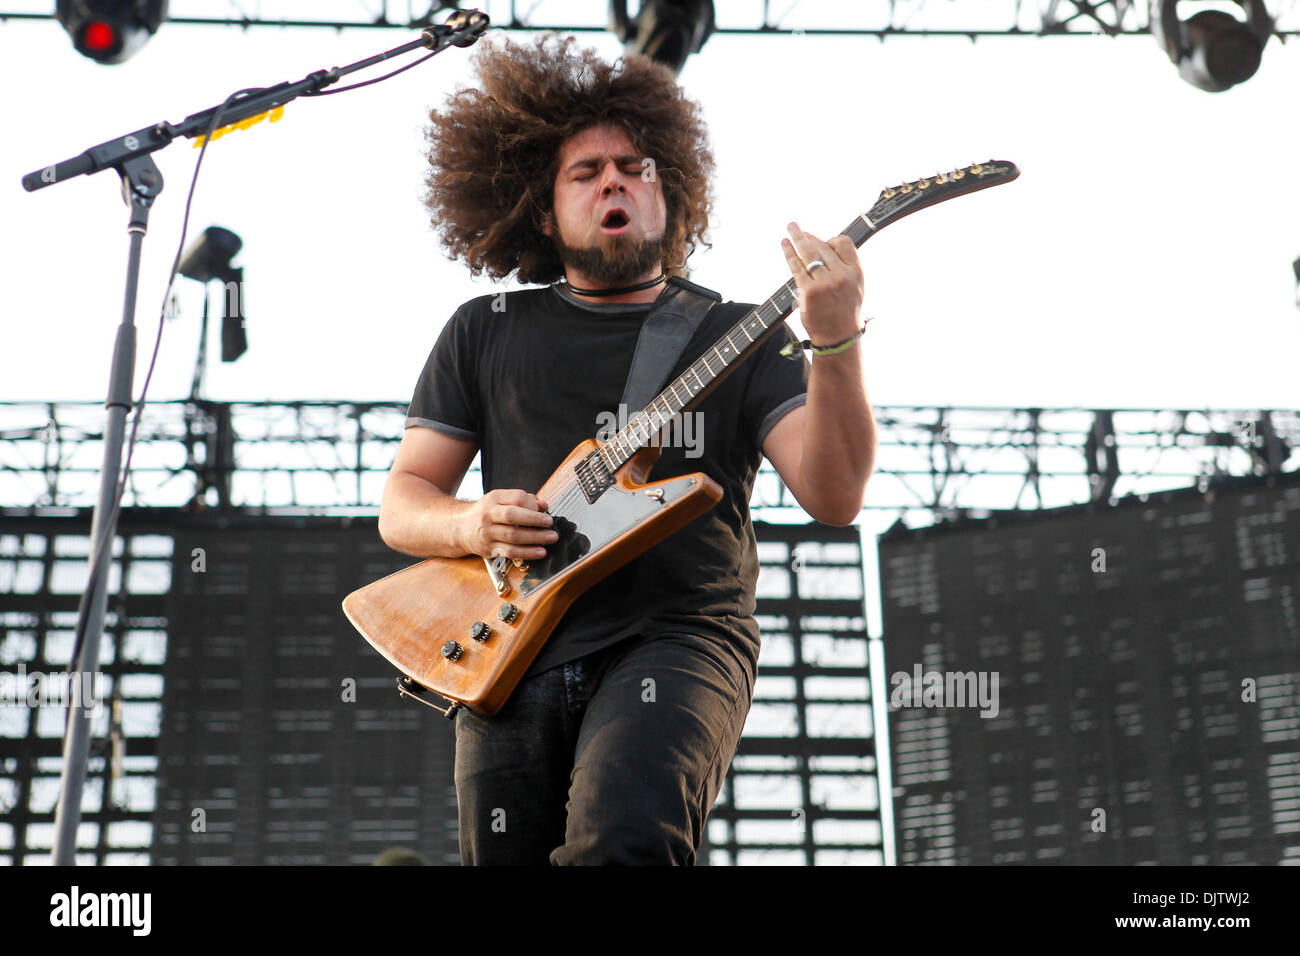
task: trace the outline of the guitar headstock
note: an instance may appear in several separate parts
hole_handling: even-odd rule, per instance
[[[948,199],[1014,180],[1021,174],[1015,164],[1008,161],[991,160],[914,181],[903,183],[883,190],[865,218],[877,230],[911,213]]]

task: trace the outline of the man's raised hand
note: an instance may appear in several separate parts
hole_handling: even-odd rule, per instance
[[[864,279],[856,248],[850,238],[840,235],[827,242],[803,230],[793,221],[787,226],[791,239],[782,239],[782,248],[799,291],[798,306],[804,327],[815,346],[823,346],[842,341],[859,330],[864,291]]]

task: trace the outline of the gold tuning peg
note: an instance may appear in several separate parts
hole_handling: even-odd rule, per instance
[[[977,175],[982,172],[982,164],[977,163],[969,167],[971,173]]]
[[[962,179],[965,175],[965,171],[959,169],[951,173],[951,180],[956,181]]]
[[[897,190],[893,188],[887,188],[882,194],[883,198],[888,199],[892,198],[897,194]]]

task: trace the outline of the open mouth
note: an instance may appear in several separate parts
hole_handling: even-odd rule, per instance
[[[630,219],[624,211],[617,209],[611,209],[606,213],[601,222],[601,231],[608,235],[618,235],[625,231],[630,226]]]

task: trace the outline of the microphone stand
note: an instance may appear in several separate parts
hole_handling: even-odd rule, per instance
[[[120,476],[126,416],[130,409],[136,350],[135,312],[142,247],[151,206],[163,187],[163,177],[149,154],[168,146],[176,137],[204,137],[204,150],[222,118],[227,127],[240,122],[247,126],[299,96],[314,96],[346,75],[422,47],[433,51],[412,66],[452,46],[469,47],[488,29],[488,16],[476,10],[457,10],[442,24],[424,29],[418,39],[342,68],[315,71],[301,80],[268,88],[239,90],[219,106],[190,115],[177,126],[164,121],[92,147],[77,156],[23,176],[22,184],[29,193],[78,176],[114,168],[121,178],[123,197],[130,210],[127,231],[129,238],[125,299],[112,357],[99,493],[92,519],[88,585],[81,598],[71,667],[89,681],[96,670],[106,607],[107,575],[126,476]],[[76,840],[86,773],[92,710],[97,709],[83,692],[70,703],[63,747],[63,765],[52,856],[54,865],[75,865]],[[329,91],[337,94],[378,80]]]

